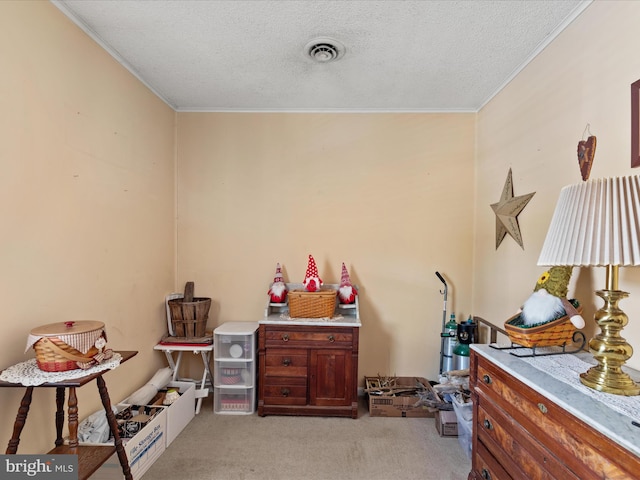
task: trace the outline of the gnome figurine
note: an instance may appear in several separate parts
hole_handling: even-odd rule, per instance
[[[279,263],[277,263],[275,276],[274,277],[273,283],[269,289],[268,293],[270,297],[270,301],[273,303],[284,303],[287,295],[287,288],[282,276],[281,267]]]
[[[309,255],[308,265],[303,283],[305,291],[312,292],[319,291],[323,283],[319,276],[315,261],[312,255]]]
[[[343,261],[342,265],[341,282],[338,291],[338,296],[340,303],[345,304],[350,304],[354,303],[357,294],[357,290],[352,286],[347,269]]]
[[[568,315],[572,324],[578,329],[583,328],[585,324],[584,319],[566,297],[568,292],[568,285],[571,275],[572,267],[568,266],[554,266],[542,274],[538,280],[533,293],[530,296],[524,303],[521,310],[521,317],[525,325],[532,325],[546,323],[561,317],[561,316]]]

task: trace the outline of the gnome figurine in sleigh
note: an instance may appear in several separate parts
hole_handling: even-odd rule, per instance
[[[584,327],[585,323],[581,313],[582,308],[576,299],[567,300],[568,286],[572,271],[572,267],[566,266],[554,266],[540,276],[532,293],[522,306],[518,314],[505,321],[505,329],[512,342],[527,347],[564,346],[571,343],[575,331]]]

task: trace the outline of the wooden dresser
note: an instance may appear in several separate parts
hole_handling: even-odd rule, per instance
[[[470,364],[470,384],[474,405],[474,418],[472,442],[472,469],[469,480],[520,479],[524,480],[541,479],[578,480],[601,479],[640,479],[640,428],[631,424],[633,419],[619,413],[606,404],[519,358],[486,345],[472,345]],[[590,354],[580,353],[581,358],[588,359]]]
[[[265,318],[259,322],[258,337],[258,362],[259,366],[258,415],[302,415],[337,416],[357,418],[358,402],[357,396],[358,374],[359,328],[361,324],[359,317],[359,304],[357,299],[354,305],[337,305],[333,319],[306,319],[288,318],[288,305],[267,303]],[[287,284],[289,290],[302,289],[302,284]],[[325,285],[325,287],[338,289],[338,285]]]
[[[357,417],[357,376],[359,327],[321,325],[261,324],[258,333],[259,383],[258,415],[263,416],[269,414],[339,416]]]

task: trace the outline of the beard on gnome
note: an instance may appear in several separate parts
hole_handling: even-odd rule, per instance
[[[273,303],[282,303],[285,298],[287,293],[286,286],[283,282],[277,282],[279,283],[274,283],[271,287],[269,291],[270,296]]]
[[[319,278],[317,277],[309,277],[305,280],[304,284],[306,291],[313,292],[320,290],[321,283]]]
[[[355,289],[350,285],[347,285],[339,287],[338,294],[341,303],[346,304],[350,304],[355,302],[355,295],[356,297]]]
[[[547,322],[565,313],[565,310],[563,306],[562,299],[550,294],[544,289],[539,289],[530,296],[524,303],[522,307],[522,312],[521,316],[525,325],[530,325]]]

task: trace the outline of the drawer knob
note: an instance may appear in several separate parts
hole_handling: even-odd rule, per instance
[[[493,383],[492,382],[492,378],[488,374],[484,374],[486,375],[483,375],[483,379],[484,383],[489,384]]]
[[[492,430],[493,428],[493,426],[490,420],[489,419],[485,419],[483,422],[484,427],[488,430]]]
[[[282,388],[281,393],[284,397],[288,397],[290,393],[289,389],[285,388]]]
[[[284,358],[282,362],[283,365],[289,367],[291,363],[291,359],[289,358]]]
[[[491,478],[492,478],[490,473],[487,469],[483,468],[481,472],[481,475],[483,479],[487,480],[491,480]]]
[[[544,414],[546,414],[548,411],[547,407],[542,403],[538,403],[538,407],[540,411]]]
[[[330,335],[327,337],[329,342],[333,343],[335,340],[335,339],[334,335]]]
[[[282,335],[282,339],[284,342],[288,342],[289,340],[289,336],[288,334],[284,334]]]

